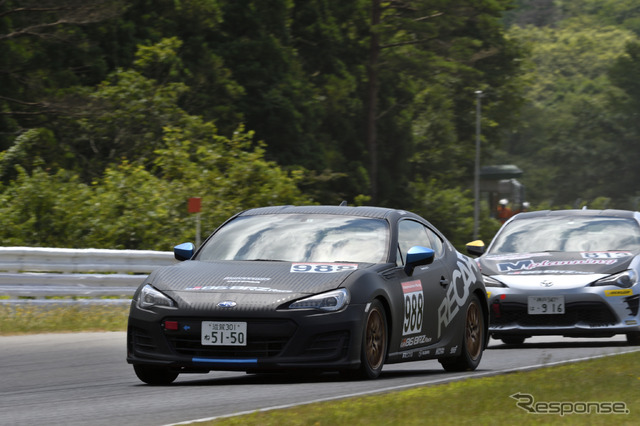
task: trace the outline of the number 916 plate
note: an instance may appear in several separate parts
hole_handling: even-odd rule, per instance
[[[563,296],[528,296],[528,313],[532,315],[542,315],[565,314],[565,302]]]
[[[201,344],[211,346],[246,346],[247,342],[247,322],[227,322],[203,321],[201,329]]]

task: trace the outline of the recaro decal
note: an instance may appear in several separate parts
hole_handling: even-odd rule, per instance
[[[477,267],[475,263],[462,254],[458,253],[457,269],[453,272],[452,281],[448,287],[446,295],[438,309],[438,338],[440,338],[443,325],[446,328],[454,318],[461,308],[466,302],[470,294],[470,287],[475,282]]]

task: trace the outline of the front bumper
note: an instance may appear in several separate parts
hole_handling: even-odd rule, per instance
[[[365,306],[353,304],[339,312],[326,313],[313,310],[283,310],[270,313],[238,312],[222,317],[202,312],[189,312],[187,316],[170,309],[142,310],[133,305],[129,318],[127,342],[127,360],[130,364],[163,366],[182,372],[204,372],[214,370],[247,371],[274,371],[292,369],[337,370],[354,368],[359,365],[364,313]],[[210,346],[201,344],[201,321],[247,321],[247,346]],[[178,322],[177,330],[165,330],[165,321]]]
[[[544,291],[531,291],[493,287],[488,289],[490,310],[490,321],[489,332],[496,338],[506,335],[533,336],[538,335],[560,335],[572,337],[608,337],[618,334],[640,332],[640,318],[638,314],[639,308],[640,294],[633,294],[632,289],[622,292],[616,291],[612,288],[591,287],[575,290],[554,292]],[[528,296],[563,296],[565,301],[564,312],[560,314],[530,314],[528,310]]]

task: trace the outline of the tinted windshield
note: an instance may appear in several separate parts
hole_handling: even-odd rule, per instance
[[[207,241],[201,252],[197,256],[197,260],[278,260],[296,262],[354,262],[377,263],[386,260],[389,233],[387,224],[384,220],[356,217],[324,215],[260,215],[238,217],[219,229],[213,237]]]
[[[640,229],[636,221],[629,218],[582,216],[564,217],[547,216],[513,221],[509,223],[501,230],[490,248],[489,253],[505,253],[555,251],[598,251],[621,250],[640,250]]]

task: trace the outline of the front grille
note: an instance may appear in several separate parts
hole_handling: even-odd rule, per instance
[[[565,304],[565,314],[539,315],[532,315],[528,314],[527,305],[523,303],[500,302],[498,310],[494,307],[491,311],[490,324],[493,326],[510,326],[515,325],[525,327],[572,327],[578,324],[585,325],[592,327],[601,327],[613,325],[617,323],[617,319],[615,315],[605,303],[599,302],[577,302]]]
[[[295,323],[288,320],[249,320],[247,326],[247,346],[210,346],[201,344],[201,320],[178,318],[167,318],[168,321],[177,321],[179,325],[179,331],[164,331],[164,335],[171,349],[178,354],[196,357],[250,358],[263,358],[274,357],[281,353],[296,329]]]

